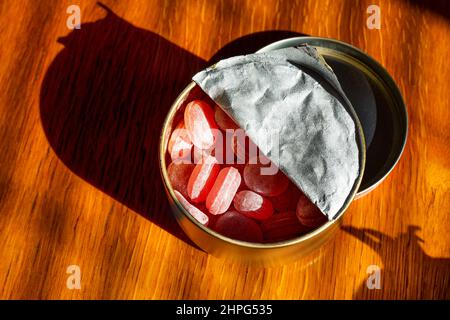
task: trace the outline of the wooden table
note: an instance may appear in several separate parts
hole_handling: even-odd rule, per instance
[[[253,299],[450,298],[450,110],[450,37],[449,6],[437,1],[433,5],[411,1],[298,1],[240,0],[146,1],[105,1],[108,10],[91,1],[72,1],[81,7],[81,29],[72,31],[66,26],[68,1],[0,1],[1,34],[0,74],[0,298],[63,299],[210,299]],[[344,225],[352,227],[352,232],[339,231],[330,243],[311,256],[295,263],[271,268],[239,265],[210,256],[191,245],[171,217],[157,167],[157,145],[162,121],[170,104],[195,71],[222,57],[253,51],[270,42],[296,34],[336,38],[360,48],[380,62],[395,79],[405,98],[410,122],[406,149],[397,167],[375,191],[353,203],[344,218]],[[367,6],[378,3],[381,10],[381,30],[366,28]],[[381,290],[370,290],[366,287],[367,269],[371,264],[381,267]],[[77,265],[81,274],[81,289],[68,289],[69,265]]]

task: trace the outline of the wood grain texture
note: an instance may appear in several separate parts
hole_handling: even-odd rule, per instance
[[[199,0],[105,1],[109,14],[94,1],[8,1],[0,1],[0,44],[0,255],[0,298],[55,299],[253,299],[450,298],[450,128],[450,58],[450,8],[443,2],[428,4],[412,1],[341,1]],[[351,232],[340,231],[331,242],[311,256],[295,263],[273,268],[238,265],[212,257],[192,246],[180,231],[171,217],[157,169],[157,142],[161,123],[171,102],[195,71],[221,55],[214,55],[228,44],[227,50],[241,50],[249,53],[257,46],[294,33],[340,39],[362,49],[381,63],[394,78],[405,98],[410,120],[408,141],[402,158],[392,174],[374,191],[353,203],[343,219]],[[382,266],[382,289],[369,291],[365,286],[367,267],[372,264]],[[69,31],[66,26],[66,8],[73,3],[81,6],[82,30]],[[68,265],[80,265],[82,277],[81,290],[69,290],[66,286]],[[368,30],[366,9],[372,3],[381,7],[381,30]],[[239,37],[265,31],[239,42]]]

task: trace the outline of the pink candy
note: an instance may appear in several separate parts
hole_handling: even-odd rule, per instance
[[[184,120],[185,126],[188,131],[189,136],[193,144],[197,147],[201,149],[207,149],[211,148],[214,144],[215,140],[215,131],[217,130],[217,126],[214,119],[214,113],[210,106],[206,102],[199,100],[194,100],[187,105],[184,114]]]
[[[189,137],[188,132],[185,128],[183,119],[177,125],[172,133],[168,143],[168,151],[171,157],[171,161],[182,160],[189,160],[190,158],[192,147],[193,145]]]
[[[197,221],[203,225],[208,225],[209,221],[209,217],[196,207],[188,202],[183,196],[181,193],[176,190],[174,190],[174,192],[177,198],[183,206]]]
[[[206,153],[214,156],[218,160],[220,164],[235,164],[235,156],[233,150],[231,146],[233,133],[232,131],[222,132],[219,129],[216,133],[216,141],[213,147],[207,150],[202,150]],[[194,148],[194,152],[198,152],[198,148]]]
[[[252,191],[244,190],[237,193],[233,200],[234,208],[239,212],[251,218],[258,220],[264,220],[270,217],[273,213],[273,208],[272,204],[269,200],[258,194]]]
[[[241,183],[241,177],[239,172],[236,168],[228,167],[221,170],[218,175],[213,186],[206,199],[206,206],[210,213],[214,215],[222,214],[227,211]]]
[[[220,169],[220,166],[215,158],[211,156],[206,156],[201,162],[196,165],[189,179],[187,187],[187,193],[191,200],[195,203],[203,202],[206,198],[213,185],[217,175]]]

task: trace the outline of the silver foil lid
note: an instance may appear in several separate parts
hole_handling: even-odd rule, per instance
[[[345,204],[360,174],[359,153],[356,121],[349,113],[352,107],[342,90],[336,77],[331,69],[311,46],[301,46],[282,49],[265,53],[259,53],[226,59],[196,74],[193,79],[247,134],[266,156],[276,164],[330,220],[335,218]]]

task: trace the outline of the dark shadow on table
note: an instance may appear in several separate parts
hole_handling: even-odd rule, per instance
[[[163,121],[171,104],[196,72],[206,67],[209,63],[154,33],[134,26],[116,15],[104,5],[100,5],[108,12],[103,19],[81,25],[81,29],[72,31],[69,35],[58,40],[64,47],[51,64],[42,83],[40,97],[40,109],[42,125],[49,143],[57,155],[68,168],[83,179],[177,237],[192,245],[172,216],[159,171],[158,156],[158,144]],[[267,31],[232,41],[215,55],[213,59],[239,54],[253,52],[269,42],[295,35],[291,32]]]
[[[346,232],[355,237],[373,249],[380,257],[384,266],[381,270],[381,289],[368,289],[366,282],[363,282],[353,296],[354,299],[385,299],[385,297],[400,299],[450,299],[450,258],[435,258],[431,257],[424,252],[420,244],[425,242],[416,234],[421,229],[416,226],[409,226],[407,232],[401,234],[395,238],[393,238],[373,229],[362,229],[349,226],[342,226],[341,229]],[[369,266],[361,266],[366,268]]]
[[[243,36],[232,41],[224,46],[212,56],[208,63],[210,66],[222,59],[238,55],[248,54],[253,53],[261,48],[279,40],[295,37],[306,36],[305,34],[300,33],[292,31],[275,30],[273,31],[266,31],[258,32]]]
[[[401,0],[407,2],[413,5],[417,6],[422,10],[430,10],[437,14],[441,15],[447,19],[449,19],[450,17],[450,2],[447,0],[435,0],[431,1],[427,0]]]

